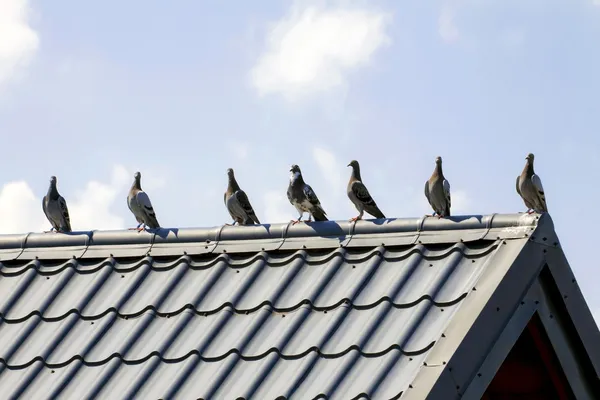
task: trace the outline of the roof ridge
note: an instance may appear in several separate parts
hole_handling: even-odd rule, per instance
[[[139,232],[128,230],[106,231],[86,231],[66,233],[33,233],[0,235],[0,261],[15,260],[83,258],[106,257],[108,253],[115,257],[138,257],[144,255],[205,254],[235,252],[242,252],[342,247],[355,247],[376,245],[407,245],[421,243],[440,243],[446,241],[464,242],[484,239],[489,240],[523,238],[535,231],[539,223],[544,221],[544,227],[554,227],[549,214],[519,214],[466,215],[441,218],[424,216],[420,218],[393,218],[350,222],[346,220],[295,224],[267,224],[248,226],[222,226],[202,228],[164,228]]]

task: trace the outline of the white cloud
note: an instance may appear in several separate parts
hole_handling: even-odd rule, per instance
[[[39,38],[37,33],[33,30],[29,24],[30,9],[28,0],[0,0],[0,85],[6,82],[17,73],[18,68],[26,66],[29,63],[39,46]]]
[[[445,42],[452,43],[458,41],[460,36],[458,28],[455,23],[455,19],[456,11],[454,7],[449,5],[450,4],[445,4],[442,8],[438,20],[438,31],[441,37]]]
[[[280,93],[288,100],[292,101],[309,94],[328,91],[346,83],[346,75],[351,69],[367,64],[377,49],[392,43],[384,31],[391,19],[388,15],[377,10],[355,6],[324,7],[322,3],[311,6],[297,2],[292,7],[290,13],[274,25],[268,34],[266,51],[259,59],[251,72],[252,83],[261,95],[272,93]]]
[[[94,180],[87,183],[83,189],[77,190],[73,193],[65,193],[61,188],[60,176],[58,182],[58,189],[67,202],[71,221],[72,229],[76,231],[89,230],[124,229],[129,222],[133,226],[135,222],[132,216],[130,220],[125,221],[123,215],[129,216],[129,211],[126,207],[126,193],[133,180],[133,171],[117,164],[113,169],[110,181],[106,183]],[[38,232],[50,229],[50,225],[42,210],[42,200],[43,194],[36,196],[27,182],[19,181],[5,184],[0,191],[0,233],[9,233]],[[145,175],[142,176],[142,186],[145,190],[157,189],[165,185],[165,178],[155,174],[148,174],[149,179],[145,179]],[[121,212],[114,212],[113,207]]]

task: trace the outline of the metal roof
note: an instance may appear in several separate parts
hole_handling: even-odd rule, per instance
[[[59,398],[310,399],[318,397],[334,399],[387,399],[422,398],[441,378],[458,347],[528,243],[560,248],[552,228],[539,231],[540,215],[518,214],[456,217],[449,219],[432,218],[269,225],[199,229],[162,229],[157,232],[113,231],[76,232],[69,234],[0,235],[0,385],[2,398]]]

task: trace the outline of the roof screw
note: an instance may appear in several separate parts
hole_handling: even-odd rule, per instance
[[[566,299],[568,298],[568,295],[564,295],[563,298]]]
[[[410,356],[409,361],[412,361],[414,359],[411,357]]]
[[[265,248],[263,247],[260,249],[263,251],[265,251]]]
[[[549,316],[551,320],[552,318],[553,320],[553,315],[552,314]]]
[[[475,260],[473,258],[472,263],[475,263]]]
[[[381,246],[385,246],[385,243],[381,243]]]
[[[75,261],[76,257],[74,254],[72,257]]]
[[[205,249],[208,249],[208,246],[205,246]]]
[[[547,253],[547,250],[545,249],[543,249],[543,253]]]
[[[422,244],[422,241],[420,240],[419,239],[418,244]]]
[[[477,374],[478,377],[482,377],[482,374],[480,373]]]
[[[460,241],[461,243],[465,241],[461,238]]]
[[[545,241],[548,239],[545,237],[543,237],[542,240]]]
[[[111,256],[109,257],[113,257],[113,254],[112,253],[108,254]]]
[[[576,280],[573,278],[572,281],[572,283],[575,283]]]
[[[210,241],[208,238],[206,241],[207,244],[211,242]]]
[[[223,253],[226,253],[228,251],[225,249],[223,249]]]
[[[474,291],[476,291],[476,288],[474,287],[471,289]]]
[[[443,338],[447,337],[446,336],[445,333],[442,333],[441,336]]]
[[[539,305],[539,301],[537,299],[534,303],[537,305],[538,303]]]
[[[427,366],[427,363],[425,362],[422,363],[424,364],[422,365]]]
[[[306,245],[303,245],[302,248],[305,249],[306,249]]]
[[[520,304],[523,305],[526,303],[523,301],[522,300]]]
[[[497,312],[501,310],[500,309],[498,306],[496,309]]]
[[[187,252],[185,251],[182,253],[187,256]]]
[[[526,237],[528,237],[528,234],[526,233],[523,235]]]
[[[443,361],[442,364],[445,365],[446,365],[446,361]]]
[[[412,390],[413,386],[412,384],[411,384],[409,384],[409,388],[411,388]]]

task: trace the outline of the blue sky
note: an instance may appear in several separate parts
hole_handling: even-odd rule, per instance
[[[0,174],[0,233],[10,233],[48,229],[40,204],[52,173],[58,177],[59,189],[68,201],[74,229],[117,229],[136,225],[124,201],[135,170],[142,171],[142,186],[149,193],[163,227],[214,226],[230,221],[222,201],[228,166],[233,169],[263,222],[284,222],[297,215],[285,197],[290,163],[298,163],[332,219],[345,219],[357,214],[344,192],[351,158],[360,160],[363,178],[384,213],[392,217],[416,217],[430,211],[422,191],[438,154],[444,157],[445,174],[452,184],[454,214],[522,212],[525,208],[514,187],[528,152],[536,153],[536,169],[546,188],[549,208],[568,258],[592,310],[600,317],[600,292],[596,290],[600,267],[590,254],[595,245],[594,201],[600,197],[598,94],[600,90],[600,0],[561,1],[551,0],[509,1],[464,0],[427,2],[367,1],[288,1],[236,2],[235,8],[223,3],[192,1],[167,3],[155,1],[91,2],[0,0],[0,130],[3,159]]]

